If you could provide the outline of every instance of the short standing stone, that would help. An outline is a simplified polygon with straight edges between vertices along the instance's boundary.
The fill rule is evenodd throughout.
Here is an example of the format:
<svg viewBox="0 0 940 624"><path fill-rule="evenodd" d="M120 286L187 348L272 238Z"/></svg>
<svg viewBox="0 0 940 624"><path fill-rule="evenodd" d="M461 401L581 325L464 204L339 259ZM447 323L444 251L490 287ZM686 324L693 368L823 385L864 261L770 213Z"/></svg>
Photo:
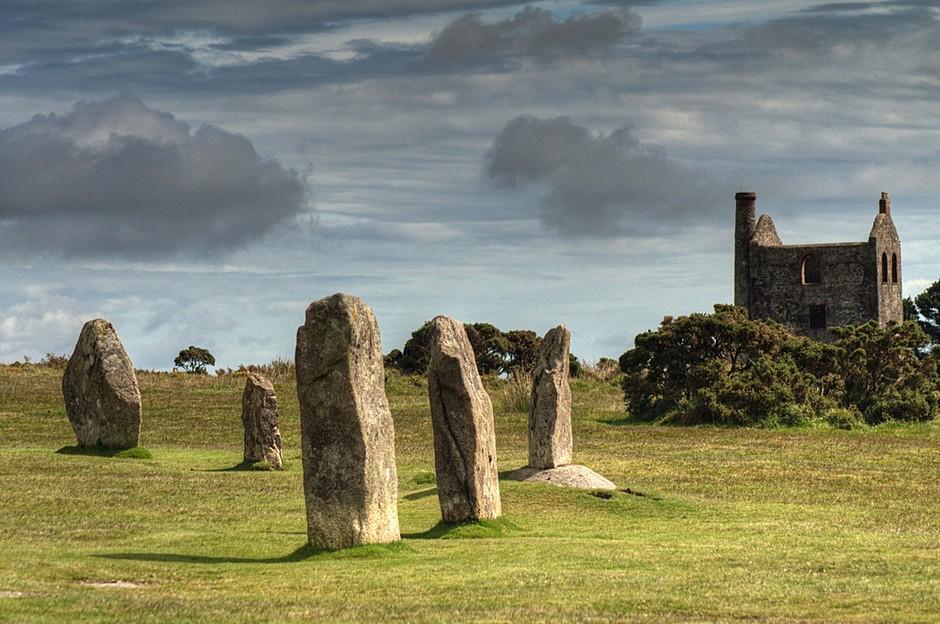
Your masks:
<svg viewBox="0 0 940 624"><path fill-rule="evenodd" d="M298 329L296 351L297 388L301 415L302 454L309 543L318 548L336 549L371 543L389 543L400 539L397 505L397 472L395 460L394 427L384 387L384 370L378 325L369 307L358 298L337 294L313 303L307 308L305 324Z"/></svg>
<svg viewBox="0 0 940 624"><path fill-rule="evenodd" d="M279 429L279 417L277 399L273 385L264 376L250 371L247 376L242 403L242 419L244 427L244 462L249 463L265 461L273 468L278 470L282 468L281 447L281 439Z"/></svg>
<svg viewBox="0 0 940 624"><path fill-rule="evenodd" d="M571 395L569 384L569 360L570 332L565 326L559 326L550 330L543 339L538 364L534 369L529 418L529 466L538 469L553 468L569 464L572 457Z"/></svg>
<svg viewBox="0 0 940 624"><path fill-rule="evenodd" d="M433 427L438 494L443 521L455 523L497 518L501 513L492 405L477 370L473 351L462 324L451 318L439 316L432 320L432 343L428 371L429 395Z"/></svg>
<svg viewBox="0 0 940 624"><path fill-rule="evenodd" d="M64 373L62 387L68 418L75 432L80 446L99 446L111 449L131 448L138 445L141 425L141 397L133 366L111 323L103 319L88 321L83 327L77 344Z"/></svg>

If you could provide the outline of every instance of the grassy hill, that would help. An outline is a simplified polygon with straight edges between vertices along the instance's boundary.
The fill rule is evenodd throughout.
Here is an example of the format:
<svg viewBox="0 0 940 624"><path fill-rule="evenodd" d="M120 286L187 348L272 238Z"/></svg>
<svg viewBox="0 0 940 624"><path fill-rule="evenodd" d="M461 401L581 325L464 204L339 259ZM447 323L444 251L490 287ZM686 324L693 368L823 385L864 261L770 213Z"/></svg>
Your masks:
<svg viewBox="0 0 940 624"><path fill-rule="evenodd" d="M55 453L75 441L58 390L61 372L50 368L0 366L0 622L183 622L406 621L410 622L627 621L670 622L704 621L927 622L940 618L940 427L937 423L846 432L826 429L765 430L653 427L625 422L618 388L595 381L574 382L575 459L631 490L606 499L585 492L501 480L505 522L452 529L438 526L430 421L424 380L392 376L387 390L395 419L400 488L401 544L323 554L306 549L297 403L292 382L277 383L286 470L278 473L231 470L241 461L240 403L243 379L143 373L139 376L144 404L143 445L154 454L150 460ZM526 414L513 410L500 382L493 382L500 470L518 468L526 461Z"/></svg>

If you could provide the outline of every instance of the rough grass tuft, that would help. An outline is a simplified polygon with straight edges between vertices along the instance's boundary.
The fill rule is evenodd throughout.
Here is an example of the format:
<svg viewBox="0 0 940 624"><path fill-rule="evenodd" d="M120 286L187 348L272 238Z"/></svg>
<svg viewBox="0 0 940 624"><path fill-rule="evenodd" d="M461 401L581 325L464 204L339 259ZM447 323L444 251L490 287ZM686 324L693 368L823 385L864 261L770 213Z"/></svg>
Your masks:
<svg viewBox="0 0 940 624"><path fill-rule="evenodd" d="M501 412L528 413L530 408L530 404L532 387L532 376L528 373L520 372L516 372L500 384L497 391L498 404Z"/></svg>
<svg viewBox="0 0 940 624"><path fill-rule="evenodd" d="M436 484L436 476L434 472L428 471L420 471L412 477L412 482L416 485L432 485Z"/></svg>
<svg viewBox="0 0 940 624"><path fill-rule="evenodd" d="M117 452L114 456L116 457L130 459L152 459L153 457L152 453L147 449L140 447L135 447Z"/></svg>

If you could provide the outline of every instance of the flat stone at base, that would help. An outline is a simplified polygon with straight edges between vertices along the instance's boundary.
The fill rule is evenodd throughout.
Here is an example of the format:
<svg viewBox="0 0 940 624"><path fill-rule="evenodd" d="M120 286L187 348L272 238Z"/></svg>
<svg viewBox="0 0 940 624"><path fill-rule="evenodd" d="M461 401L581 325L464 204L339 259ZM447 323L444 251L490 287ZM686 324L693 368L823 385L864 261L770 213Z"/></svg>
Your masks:
<svg viewBox="0 0 940 624"><path fill-rule="evenodd" d="M585 466L571 464L549 469L537 469L529 467L525 467L512 471L507 475L507 479L528 482L540 482L565 487L584 489L594 489L615 490L617 486L614 483Z"/></svg>

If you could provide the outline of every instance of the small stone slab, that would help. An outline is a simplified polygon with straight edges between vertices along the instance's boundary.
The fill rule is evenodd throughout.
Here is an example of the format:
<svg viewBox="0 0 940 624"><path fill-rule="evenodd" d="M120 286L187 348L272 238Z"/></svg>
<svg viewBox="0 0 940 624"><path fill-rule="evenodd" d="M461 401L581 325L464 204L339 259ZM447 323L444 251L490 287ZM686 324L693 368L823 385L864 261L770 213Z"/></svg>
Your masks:
<svg viewBox="0 0 940 624"><path fill-rule="evenodd" d="M14 591L0 591L0 598L18 598L24 595L22 592Z"/></svg>
<svg viewBox="0 0 940 624"><path fill-rule="evenodd" d="M74 351L68 363L62 379L62 390L68 418L75 432L79 446L118 449L132 448L138 446L141 424L141 395L132 363L111 323L103 319L96 319L86 323L83 327Z"/></svg>
<svg viewBox="0 0 940 624"><path fill-rule="evenodd" d="M298 329L295 364L301 420L301 442L309 543L314 547L334 550L365 544L389 543L400 539L397 503L398 478L395 457L394 427L384 387L384 369L378 325L370 308L357 298L342 293L309 304L305 323Z"/></svg>
<svg viewBox="0 0 940 624"><path fill-rule="evenodd" d="M243 459L245 463L265 461L275 470L282 469L281 440L279 429L279 416L277 399L273 384L263 376L254 372L248 372L243 397L242 419L244 428L244 450Z"/></svg>
<svg viewBox="0 0 940 624"><path fill-rule="evenodd" d="M506 475L508 479L518 481L548 483L556 486L592 490L614 490L618 487L614 483L590 469L581 465L571 464L549 469L536 469L527 466L513 471Z"/></svg>
<svg viewBox="0 0 940 624"><path fill-rule="evenodd" d="M433 429L437 490L443 520L451 524L493 519L502 515L499 489L492 404L479 376L473 351L462 323L446 316L439 316L432 320L432 343L428 369L428 389Z"/></svg>

